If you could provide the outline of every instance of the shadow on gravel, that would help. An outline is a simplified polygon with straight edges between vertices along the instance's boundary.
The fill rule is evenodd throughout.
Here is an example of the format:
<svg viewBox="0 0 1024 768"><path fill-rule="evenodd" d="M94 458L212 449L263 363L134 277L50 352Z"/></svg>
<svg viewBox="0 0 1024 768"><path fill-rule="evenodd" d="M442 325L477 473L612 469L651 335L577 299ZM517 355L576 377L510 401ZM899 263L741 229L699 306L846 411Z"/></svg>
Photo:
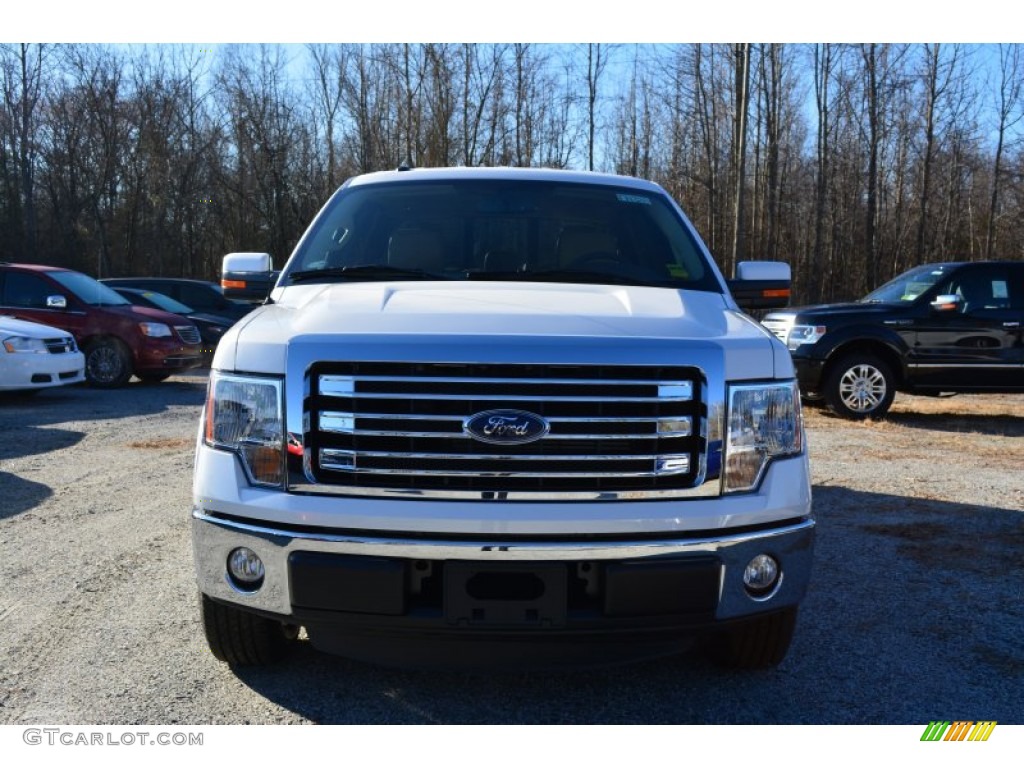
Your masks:
<svg viewBox="0 0 1024 768"><path fill-rule="evenodd" d="M825 419L828 426L839 427L855 424L864 427L875 426L882 430L889 425L939 432L952 432L969 433L998 436L1024 436L1024 419L1014 414L927 413L904 411L890 411L882 421L867 421L855 423L831 413L826 409L805 405L805 413L814 409L809 415L811 419Z"/></svg>
<svg viewBox="0 0 1024 768"><path fill-rule="evenodd" d="M914 413L904 412L896 413L890 412L886 417L886 421L905 427L941 432L961 432L988 435L1018 437L1024 436L1024 419L1013 415L949 414Z"/></svg>
<svg viewBox="0 0 1024 768"><path fill-rule="evenodd" d="M237 677L254 691L304 719L319 723L354 724L422 723L647 724L925 724L937 718L993 719L1001 723L1024 723L1019 691L1024 690L1024 650L1019 641L1024 615L1019 569L1024 535L1024 496L1006 500L1010 508L986 507L820 486L813 488L819 525L813 577L789 655L777 669L752 672L727 671L713 666L694 650L661 660L605 669L548 673L504 673L395 670L320 654L303 641L284 664L269 668L236 670Z"/></svg>
<svg viewBox="0 0 1024 768"><path fill-rule="evenodd" d="M129 435L131 419L156 414L177 406L201 406L205 395L207 377L205 371L180 376L156 385L134 381L125 387L113 390L100 390L82 386L60 387L41 391L30 397L0 396L0 468L5 461L49 453L74 446L84 438L85 432L53 426L102 419L126 419L125 432ZM0 472L0 519L9 518L32 508L52 494L52 490L46 485L26 480L8 472ZM143 448L164 446L139 443L129 446ZM191 433L183 444L191 444Z"/></svg>
<svg viewBox="0 0 1024 768"><path fill-rule="evenodd" d="M0 461L49 452L70 447L78 443L84 437L84 433L58 428L44 428L33 426L21 426L14 430L5 431L2 419L0 421ZM0 488L0 499L4 498Z"/></svg>
<svg viewBox="0 0 1024 768"><path fill-rule="evenodd" d="M0 520L16 516L33 508L53 494L52 488L44 484L30 481L6 472L0 472Z"/></svg>
<svg viewBox="0 0 1024 768"><path fill-rule="evenodd" d="M196 374L178 377L158 384L150 384L134 381L122 388L110 390L95 389L85 386L65 387L42 391L30 398L0 398L0 460L44 453L72 445L82 438L83 433L59 429L46 429L50 425L105 419L131 419L159 413L176 406L201 406L204 401L207 377Z"/></svg>

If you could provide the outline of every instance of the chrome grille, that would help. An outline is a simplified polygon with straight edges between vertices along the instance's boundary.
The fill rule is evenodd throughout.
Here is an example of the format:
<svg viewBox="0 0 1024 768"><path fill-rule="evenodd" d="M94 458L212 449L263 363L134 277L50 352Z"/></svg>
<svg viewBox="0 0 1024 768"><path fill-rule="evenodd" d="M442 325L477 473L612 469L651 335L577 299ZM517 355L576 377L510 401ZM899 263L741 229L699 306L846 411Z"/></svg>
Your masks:
<svg viewBox="0 0 1024 768"><path fill-rule="evenodd" d="M192 325L188 325L186 326L175 326L175 329L183 342L187 344L199 344L201 339L198 329Z"/></svg>
<svg viewBox="0 0 1024 768"><path fill-rule="evenodd" d="M77 351L77 347L74 338L68 337L44 339L44 342L49 352L55 354L63 354Z"/></svg>
<svg viewBox="0 0 1024 768"><path fill-rule="evenodd" d="M447 490L462 498L465 492L637 492L691 488L702 479L706 416L702 378L697 368L678 366L559 366L490 364L394 363L316 363L309 369L304 407L304 458L307 476L316 483L345 486L345 492L358 493L360 489L430 490L435 497ZM522 410L542 417L551 427L543 438L521 444L496 444L474 439L464 426L470 416L497 409Z"/></svg>

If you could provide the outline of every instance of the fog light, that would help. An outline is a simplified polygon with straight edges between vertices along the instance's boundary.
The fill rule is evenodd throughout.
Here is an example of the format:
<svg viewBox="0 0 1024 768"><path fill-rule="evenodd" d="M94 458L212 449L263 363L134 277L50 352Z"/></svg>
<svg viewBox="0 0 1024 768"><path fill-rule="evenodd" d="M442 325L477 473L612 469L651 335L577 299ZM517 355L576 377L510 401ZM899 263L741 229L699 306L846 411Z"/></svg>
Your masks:
<svg viewBox="0 0 1024 768"><path fill-rule="evenodd" d="M747 565L744 571L743 580L748 592L755 597L764 597L775 588L779 581L780 569L776 560L767 554L760 554L753 558Z"/></svg>
<svg viewBox="0 0 1024 768"><path fill-rule="evenodd" d="M233 581L238 588L247 591L255 591L261 586L265 575L265 570L263 562L253 551L246 547L239 547L231 551L228 560L228 571Z"/></svg>

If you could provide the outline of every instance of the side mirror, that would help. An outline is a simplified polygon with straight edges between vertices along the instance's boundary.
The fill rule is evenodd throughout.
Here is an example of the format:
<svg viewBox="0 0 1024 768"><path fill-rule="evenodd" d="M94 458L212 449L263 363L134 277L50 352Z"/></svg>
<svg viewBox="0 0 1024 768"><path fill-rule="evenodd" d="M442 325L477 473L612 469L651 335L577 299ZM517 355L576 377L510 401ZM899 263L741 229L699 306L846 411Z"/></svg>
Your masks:
<svg viewBox="0 0 1024 768"><path fill-rule="evenodd" d="M736 269L736 277L732 280L727 281L729 289L738 305L746 310L762 310L783 308L789 305L791 292L791 270L789 265L783 262L766 261L738 262Z"/></svg>
<svg viewBox="0 0 1024 768"><path fill-rule="evenodd" d="M933 311L940 312L956 312L962 307L962 297L954 294L944 294L936 297L930 304Z"/></svg>
<svg viewBox="0 0 1024 768"><path fill-rule="evenodd" d="M221 285L226 298L257 302L265 300L276 282L277 274L273 270L272 257L267 253L236 252L225 256L222 263Z"/></svg>
<svg viewBox="0 0 1024 768"><path fill-rule="evenodd" d="M51 295L46 297L46 307L49 309L67 309L67 301L65 296L61 295Z"/></svg>

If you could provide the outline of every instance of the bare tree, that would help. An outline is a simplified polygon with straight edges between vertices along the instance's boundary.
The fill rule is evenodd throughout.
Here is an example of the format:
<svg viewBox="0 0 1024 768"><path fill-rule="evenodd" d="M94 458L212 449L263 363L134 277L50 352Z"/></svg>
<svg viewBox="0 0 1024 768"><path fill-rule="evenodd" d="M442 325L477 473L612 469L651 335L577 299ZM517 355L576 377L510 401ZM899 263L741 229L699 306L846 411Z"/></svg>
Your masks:
<svg viewBox="0 0 1024 768"><path fill-rule="evenodd" d="M586 54L586 64L585 81L587 89L587 154L588 160L587 169L593 171L595 168L595 140L597 128L597 118L599 91L600 82L608 63L608 47L598 43L590 43L585 46Z"/></svg>
<svg viewBox="0 0 1024 768"><path fill-rule="evenodd" d="M727 271L731 273L737 262L745 256L746 155L747 151L747 122L750 97L749 89L750 73L750 44L742 43L733 45L734 86L732 160L734 182L732 215L733 219L733 233L729 267Z"/></svg>
<svg viewBox="0 0 1024 768"><path fill-rule="evenodd" d="M927 236L932 229L931 216L931 206L932 178L937 140L937 125L942 101L952 86L962 53L961 45L943 46L938 44L924 46L922 81L924 94L923 116L924 120L924 141L918 211L918 222L915 255L917 262L924 261L930 249Z"/></svg>
<svg viewBox="0 0 1024 768"><path fill-rule="evenodd" d="M37 258L37 216L35 202L35 168L38 149L36 145L40 106L50 51L46 45L20 43L0 47L0 74L2 78L4 117L3 143L13 163L4 162L5 187L9 195L9 203L17 201L19 209L14 218L20 230L18 257L30 260ZM16 181L9 175L13 169Z"/></svg>
<svg viewBox="0 0 1024 768"><path fill-rule="evenodd" d="M995 93L997 118L995 151L992 161L991 191L987 215L984 255L986 259L992 259L996 251L997 235L996 223L999 217L1001 186L1003 178L1003 158L1008 134L1024 116L1022 100L1022 88L1024 88L1024 65L1021 54L1022 45L1018 44L1005 45L999 44L999 61L998 82Z"/></svg>

